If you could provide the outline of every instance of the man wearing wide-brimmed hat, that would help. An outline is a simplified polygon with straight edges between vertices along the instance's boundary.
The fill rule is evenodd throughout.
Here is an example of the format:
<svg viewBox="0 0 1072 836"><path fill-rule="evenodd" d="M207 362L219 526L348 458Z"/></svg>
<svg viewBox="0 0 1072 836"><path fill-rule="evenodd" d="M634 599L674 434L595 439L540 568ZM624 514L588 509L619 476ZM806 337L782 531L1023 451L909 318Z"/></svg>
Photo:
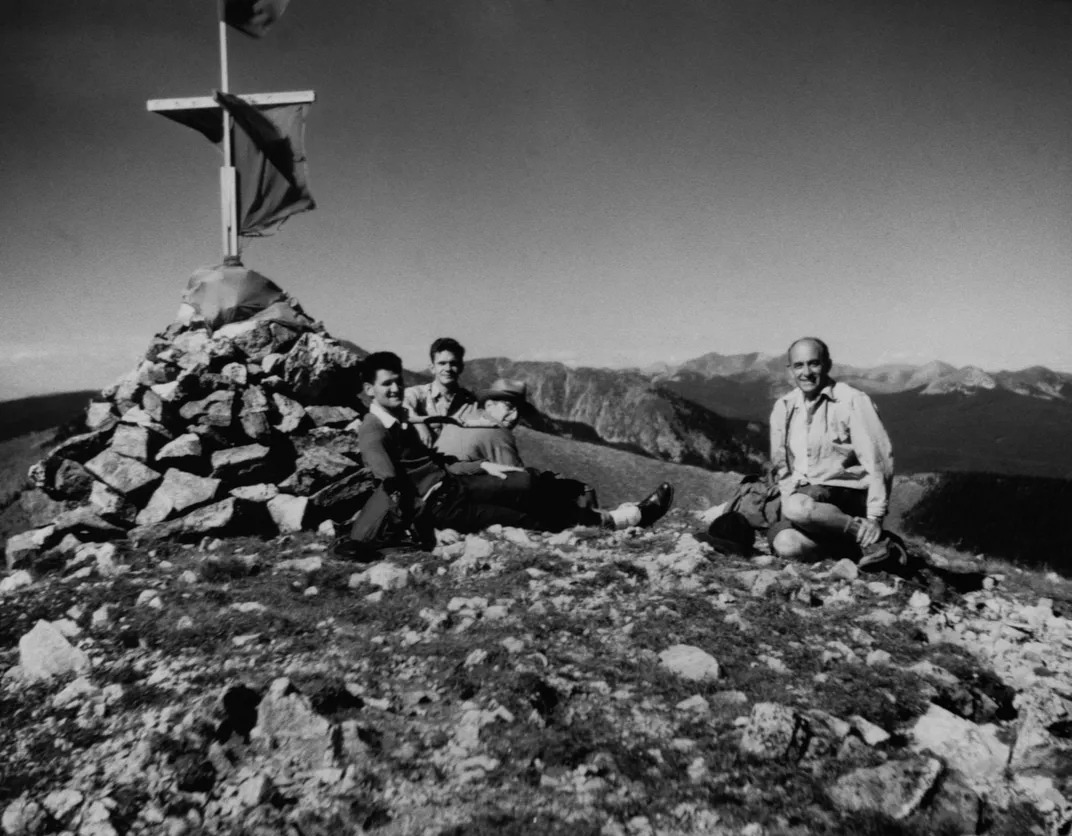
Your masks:
<svg viewBox="0 0 1072 836"><path fill-rule="evenodd" d="M434 447L440 452L454 457L461 461L487 461L519 467L524 466L518 451L517 444L513 431L524 413L530 409L527 399L527 383L518 380L498 379L488 388L477 392L477 401L483 417L470 416L463 427L460 423L444 425Z"/></svg>

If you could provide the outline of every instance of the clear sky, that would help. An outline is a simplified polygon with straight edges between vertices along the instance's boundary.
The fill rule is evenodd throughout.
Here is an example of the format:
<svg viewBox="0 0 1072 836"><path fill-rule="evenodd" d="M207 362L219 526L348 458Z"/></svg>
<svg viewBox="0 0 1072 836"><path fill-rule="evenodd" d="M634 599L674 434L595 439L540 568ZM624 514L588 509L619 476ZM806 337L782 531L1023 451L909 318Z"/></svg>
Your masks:
<svg viewBox="0 0 1072 836"><path fill-rule="evenodd" d="M247 245L243 260L293 293L331 332L372 350L393 349L417 367L433 337L453 334L472 354L602 365L680 361L708 352L778 351L803 332L826 337L837 360L864 365L937 359L994 370L1040 364L1072 372L1072 3L1043 0L296 0L263 41L230 35L232 91L316 90L307 130L311 188L320 208L292 218L276 237ZM144 109L146 99L208 94L219 84L214 0L7 1L0 47L0 398L103 385L131 367L154 333L169 324L193 269L219 262L218 153L203 137Z"/></svg>

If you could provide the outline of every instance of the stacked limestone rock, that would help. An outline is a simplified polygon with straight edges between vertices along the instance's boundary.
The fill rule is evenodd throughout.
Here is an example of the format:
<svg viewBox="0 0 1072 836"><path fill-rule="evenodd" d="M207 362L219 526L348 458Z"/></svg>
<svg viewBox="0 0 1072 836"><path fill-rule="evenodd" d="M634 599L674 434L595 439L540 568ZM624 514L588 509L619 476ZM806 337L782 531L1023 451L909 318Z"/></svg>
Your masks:
<svg viewBox="0 0 1072 836"><path fill-rule="evenodd" d="M156 335L139 365L102 392L86 411L85 432L63 441L29 471L33 484L53 500L50 523L10 539L6 550L9 569L73 536L80 541L127 537L140 543L162 538L197 539L205 535L292 532L351 517L370 490L370 478L361 465L353 423L365 409L357 397L359 355L311 321L294 326L262 319L227 324L213 332L196 316L189 323L175 323Z"/></svg>

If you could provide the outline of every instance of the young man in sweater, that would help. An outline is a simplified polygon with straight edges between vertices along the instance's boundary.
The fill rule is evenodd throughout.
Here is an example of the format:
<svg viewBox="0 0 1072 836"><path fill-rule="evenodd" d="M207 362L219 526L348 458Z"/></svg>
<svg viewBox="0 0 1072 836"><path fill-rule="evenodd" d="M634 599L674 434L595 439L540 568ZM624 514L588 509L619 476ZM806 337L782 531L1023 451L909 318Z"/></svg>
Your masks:
<svg viewBox="0 0 1072 836"><path fill-rule="evenodd" d="M428 546L432 529L452 529L466 534L497 524L540 530L557 530L574 525L589 525L615 529L633 525L650 526L665 514L673 499L673 487L665 483L640 503L625 505L611 512L575 507L565 517L559 507L548 507L541 492L534 490L533 476L522 468L490 462L464 462L429 449L420 439L413 424L409 423L403 400L403 372L400 358L389 352L375 352L364 359L362 375L365 393L370 398L370 408L359 428L359 442L363 460L380 484L369 515L364 509L355 522L350 541L362 546L375 545L383 530L363 519L386 507L401 521L416 528L418 543ZM346 552L346 543L336 549Z"/></svg>

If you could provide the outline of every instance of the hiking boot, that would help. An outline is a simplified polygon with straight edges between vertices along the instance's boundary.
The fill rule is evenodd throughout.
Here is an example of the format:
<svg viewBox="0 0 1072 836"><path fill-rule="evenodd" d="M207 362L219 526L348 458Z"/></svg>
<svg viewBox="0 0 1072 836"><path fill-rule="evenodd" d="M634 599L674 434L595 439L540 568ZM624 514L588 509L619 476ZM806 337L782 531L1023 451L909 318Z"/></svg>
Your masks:
<svg viewBox="0 0 1072 836"><path fill-rule="evenodd" d="M673 503L674 495L674 488L669 482L663 482L650 495L636 505L640 512L640 520L638 524L641 527L650 527L667 513Z"/></svg>
<svg viewBox="0 0 1072 836"><path fill-rule="evenodd" d="M884 531L880 540L863 550L862 555L857 564L859 569L872 572L879 571L891 571L895 569L902 569L907 566L908 558L908 552L902 540L898 537L889 532Z"/></svg>

